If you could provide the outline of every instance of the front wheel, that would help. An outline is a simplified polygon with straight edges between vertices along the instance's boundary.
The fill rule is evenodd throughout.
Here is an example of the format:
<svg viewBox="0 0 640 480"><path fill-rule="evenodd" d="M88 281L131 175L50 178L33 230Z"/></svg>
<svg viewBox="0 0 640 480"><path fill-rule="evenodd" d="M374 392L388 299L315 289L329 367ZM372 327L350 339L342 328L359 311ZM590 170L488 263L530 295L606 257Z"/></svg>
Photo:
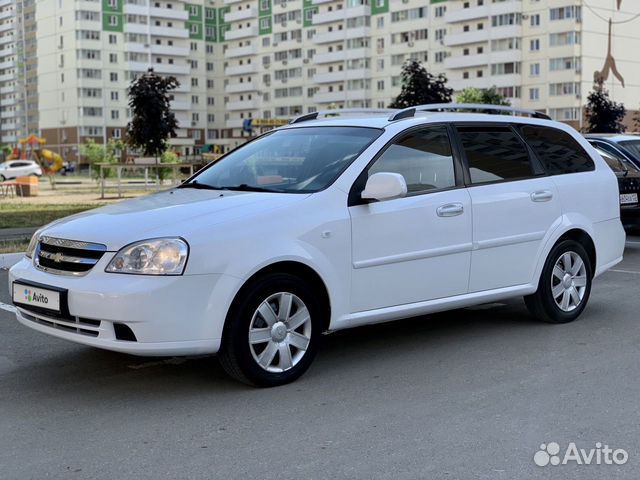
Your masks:
<svg viewBox="0 0 640 480"><path fill-rule="evenodd" d="M267 387L282 385L295 380L307 370L315 356L322 327L322 309L316 298L315 292L301 279L293 275L277 273L264 276L249 286L229 316L223 337L219 358L221 365L229 375L240 381L254 386Z"/></svg>
<svg viewBox="0 0 640 480"><path fill-rule="evenodd" d="M525 303L530 312L540 320L550 323L567 323L576 319L582 312L586 306L590 295L593 273L591 262L585 249L581 244L573 240L564 240L556 245L549 254L545 263L539 282L537 293L525 297Z"/></svg>

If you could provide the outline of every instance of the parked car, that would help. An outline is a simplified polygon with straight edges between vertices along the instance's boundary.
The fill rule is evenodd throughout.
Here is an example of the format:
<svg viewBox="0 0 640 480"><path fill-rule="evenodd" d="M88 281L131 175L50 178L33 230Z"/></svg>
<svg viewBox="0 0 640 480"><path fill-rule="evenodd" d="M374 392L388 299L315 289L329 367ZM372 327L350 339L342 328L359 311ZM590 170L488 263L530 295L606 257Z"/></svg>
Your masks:
<svg viewBox="0 0 640 480"><path fill-rule="evenodd" d="M34 234L25 257L10 270L9 283L19 322L36 330L82 344L139 355L177 355L217 353L224 368L234 378L256 386L274 386L295 380L309 367L317 351L321 333L522 296L532 314L544 322L563 323L575 320L586 307L594 278L621 261L626 237L620 219L618 186L615 175L585 139L569 127L535 112L517 111L524 116L471 114L474 108L512 111L510 107L451 105L425 106L390 112L315 112L248 142L191 177L178 188L80 214L52 223ZM468 113L435 112L441 109L461 109Z"/></svg>
<svg viewBox="0 0 640 480"><path fill-rule="evenodd" d="M640 226L640 205L639 201L640 191L640 170L623 156L606 151L596 146L595 149L603 158L616 175L618 182L620 198L621 220L626 231L637 230Z"/></svg>
<svg viewBox="0 0 640 480"><path fill-rule="evenodd" d="M640 136L624 134L587 134L585 136L590 143L596 147L615 155L618 157L623 157L632 163L638 168L640 168Z"/></svg>
<svg viewBox="0 0 640 480"><path fill-rule="evenodd" d="M16 178L22 176L29 176L34 175L38 177L42 175L42 170L38 164L34 161L28 160L14 160L0 163L0 181L3 181Z"/></svg>

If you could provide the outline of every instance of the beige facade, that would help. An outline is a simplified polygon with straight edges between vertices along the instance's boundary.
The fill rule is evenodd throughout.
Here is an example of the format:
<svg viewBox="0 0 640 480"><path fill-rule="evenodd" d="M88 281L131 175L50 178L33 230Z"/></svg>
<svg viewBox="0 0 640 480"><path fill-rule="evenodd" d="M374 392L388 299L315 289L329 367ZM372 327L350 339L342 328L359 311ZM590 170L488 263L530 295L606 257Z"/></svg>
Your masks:
<svg viewBox="0 0 640 480"><path fill-rule="evenodd" d="M634 111L640 98L640 65L634 53L640 48L640 3L627 0L363 0L54 0L36 0L38 127L52 147L71 157L87 137L101 142L123 135L128 118L126 91L131 79L152 67L159 73L176 76L182 85L172 101L180 126L179 137L171 141L182 154L198 152L205 144L227 149L281 121L322 108L385 107L400 91L400 68L409 57L419 60L433 73L445 73L456 93L468 86L484 88L495 86L515 105L548 112L552 117L580 126L583 106L594 83L594 71L613 97ZM0 0L0 4L14 4L20 0Z"/></svg>

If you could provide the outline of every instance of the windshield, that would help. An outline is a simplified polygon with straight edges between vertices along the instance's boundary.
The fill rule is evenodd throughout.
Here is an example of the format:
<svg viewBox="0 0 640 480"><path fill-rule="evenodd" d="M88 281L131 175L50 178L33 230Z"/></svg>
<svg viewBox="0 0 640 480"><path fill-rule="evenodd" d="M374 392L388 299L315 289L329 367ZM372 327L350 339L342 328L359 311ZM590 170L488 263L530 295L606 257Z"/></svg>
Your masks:
<svg viewBox="0 0 640 480"><path fill-rule="evenodd" d="M618 143L628 150L635 159L640 160L640 139L638 140L634 140L622 141Z"/></svg>
<svg viewBox="0 0 640 480"><path fill-rule="evenodd" d="M279 130L267 134L231 152L186 183L181 187L228 189L282 192L291 193L303 193L319 191L332 184L355 158L382 133L381 129L357 127L307 127Z"/></svg>

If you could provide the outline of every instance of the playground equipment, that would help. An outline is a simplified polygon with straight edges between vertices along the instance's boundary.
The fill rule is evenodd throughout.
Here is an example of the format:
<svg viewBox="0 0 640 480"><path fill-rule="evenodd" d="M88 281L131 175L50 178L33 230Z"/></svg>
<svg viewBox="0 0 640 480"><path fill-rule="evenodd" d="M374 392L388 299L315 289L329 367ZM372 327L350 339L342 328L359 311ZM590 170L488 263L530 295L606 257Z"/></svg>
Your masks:
<svg viewBox="0 0 640 480"><path fill-rule="evenodd" d="M63 169L64 161L60 155L50 150L40 148L46 143L45 139L32 134L27 137L18 140L23 149L14 148L13 152L8 158L9 160L22 159L26 160L30 159L34 160L40 164L43 170L46 175L52 175Z"/></svg>

